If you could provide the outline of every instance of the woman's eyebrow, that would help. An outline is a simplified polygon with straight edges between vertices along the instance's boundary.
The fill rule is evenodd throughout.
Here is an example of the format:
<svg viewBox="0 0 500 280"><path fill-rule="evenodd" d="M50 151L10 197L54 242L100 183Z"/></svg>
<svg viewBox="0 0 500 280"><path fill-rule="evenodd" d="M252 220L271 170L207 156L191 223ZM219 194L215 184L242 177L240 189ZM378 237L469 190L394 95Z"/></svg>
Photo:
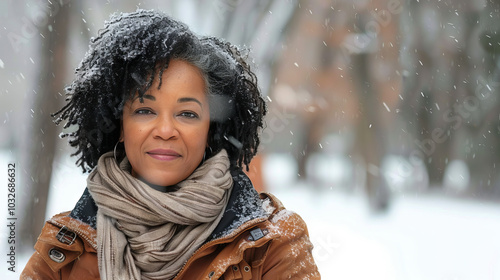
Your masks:
<svg viewBox="0 0 500 280"><path fill-rule="evenodd" d="M202 107L203 107L202 103L197 99L196 98L188 97L182 97L177 100L178 103L193 102L199 103L198 104Z"/></svg>
<svg viewBox="0 0 500 280"><path fill-rule="evenodd" d="M137 95L133 100L134 101L138 99L142 102L140 103L144 103L142 101L143 97L144 99L148 99L154 101L156 101L156 98L152 95L148 94L144 94L142 97L141 99L141 97Z"/></svg>
<svg viewBox="0 0 500 280"><path fill-rule="evenodd" d="M145 94L144 93L143 97L150 100L155 101L156 101L156 99L153 95Z"/></svg>

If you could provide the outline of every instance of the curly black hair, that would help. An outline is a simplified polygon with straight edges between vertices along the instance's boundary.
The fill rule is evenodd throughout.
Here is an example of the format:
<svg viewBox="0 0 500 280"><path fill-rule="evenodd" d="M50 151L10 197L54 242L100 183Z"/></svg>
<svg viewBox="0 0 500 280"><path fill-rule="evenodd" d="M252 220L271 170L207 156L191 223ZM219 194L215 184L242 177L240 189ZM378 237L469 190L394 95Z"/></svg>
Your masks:
<svg viewBox="0 0 500 280"><path fill-rule="evenodd" d="M64 128L77 125L76 131L69 133L61 133L62 137L70 136L69 144L77 149L72 155L78 157L76 164L82 168L83 172L90 172L97 164L99 157L108 151L112 151L120 136L123 107L126 101L137 96L141 99L157 77L161 83L162 73L168 66L171 59L178 59L188 62L200 69L205 80L209 99L210 115L207 156L214 155L224 148L228 153L231 165L240 168L248 165L255 154L259 145L259 130L263 125L263 118L267 111L266 105L258 88L256 77L247 61L248 55L233 45L218 38L197 36L184 24L158 11L138 10L132 13L113 14L96 38L92 38L89 50L76 70L76 78L66 89L68 103L53 115L56 124L66 121Z"/></svg>

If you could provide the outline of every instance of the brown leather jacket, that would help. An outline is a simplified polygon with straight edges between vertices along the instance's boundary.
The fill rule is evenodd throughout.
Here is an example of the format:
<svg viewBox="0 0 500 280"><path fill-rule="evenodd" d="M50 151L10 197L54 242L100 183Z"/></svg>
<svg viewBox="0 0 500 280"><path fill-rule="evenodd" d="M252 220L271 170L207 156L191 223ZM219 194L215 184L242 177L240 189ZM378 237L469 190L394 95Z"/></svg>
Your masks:
<svg viewBox="0 0 500 280"><path fill-rule="evenodd" d="M307 228L300 216L285 209L279 200L270 194L260 194L261 208L268 214L243 217L238 213L234 213L230 219L224 218L226 222L220 223L221 229L208 241L197 250L174 279L205 279L209 280L216 279L230 280L235 279L266 279L270 280L285 279L321 279L311 253L313 246L309 240ZM46 223L35 246L36 251L29 261L21 275L21 279L99 279L99 275L96 250L97 230L85 222L73 218L67 212L55 216ZM235 210L235 204L229 205L224 215ZM240 193L247 192L244 196L248 195L248 189ZM241 200L236 196L232 200ZM242 223L234 223L237 219Z"/></svg>

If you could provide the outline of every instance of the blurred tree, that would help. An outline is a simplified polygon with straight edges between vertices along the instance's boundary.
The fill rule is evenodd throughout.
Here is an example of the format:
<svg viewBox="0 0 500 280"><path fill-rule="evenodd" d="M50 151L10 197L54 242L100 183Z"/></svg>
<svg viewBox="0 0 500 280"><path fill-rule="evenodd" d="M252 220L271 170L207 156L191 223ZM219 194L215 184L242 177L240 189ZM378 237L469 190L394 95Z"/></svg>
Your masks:
<svg viewBox="0 0 500 280"><path fill-rule="evenodd" d="M359 119L357 125L357 143L356 147L360 152L367 166L366 183L366 189L372 210L384 210L390 205L390 191L388 183L382 173L382 165L384 157L394 151L389 148L395 143L394 134L397 115L393 106L400 91L401 78L399 74L398 52L399 42L398 37L399 15L402 7L398 5L392 5L386 1L378 1L374 0L365 6L359 7L355 16L354 29L357 33L356 35L357 49L351 49L350 57L351 61L351 73L359 108Z"/></svg>
<svg viewBox="0 0 500 280"><path fill-rule="evenodd" d="M330 151L334 151L345 156L353 154L355 158L361 158L361 165L366 167L366 189L370 203L374 210L384 210L389 204L389 192L388 187L380 171L382 161L391 143L396 141L389 132L397 115L388 108L395 105L399 92L401 78L398 71L398 10L391 12L385 1L335 1L318 0L314 1L301 1L291 32L285 46L277 73L278 84L274 88L274 97L278 102L273 105L281 110L289 110L300 116L297 123L301 123L299 135L303 135L295 146L294 151L298 164L299 175L304 179L307 175L307 163L311 154L327 152L322 147L329 144L322 142L328 134L340 134L348 143L350 131L354 126L355 143L349 143L343 147L329 147Z"/></svg>
<svg viewBox="0 0 500 280"><path fill-rule="evenodd" d="M21 149L23 161L27 164L26 173L31 175L25 179L19 201L22 210L18 212L25 215L19 219L20 223L18 239L22 251L31 250L43 226L52 171L52 164L56 150L57 136L60 130L54 124L50 115L59 109L65 96L62 92L66 75L67 45L70 29L70 18L71 4L59 6L59 2L48 2L39 13L46 17L43 22L48 22L48 24L37 24L40 36L39 55L40 60L37 64L39 71L30 106L32 113L26 134L23 138L25 141Z"/></svg>
<svg viewBox="0 0 500 280"><path fill-rule="evenodd" d="M402 29L402 33L406 34L402 61L405 73L404 86L402 94L401 108L407 121L406 131L410 132L413 146L427 166L430 181L432 185L441 185L444 171L450 155L452 145L441 145L436 150L437 137L433 140L432 132L436 129L441 129L446 136L451 128L451 123L444 121L440 108L447 109L452 104L457 92L453 88L456 84L458 76L462 69L455 64L463 64L463 52L459 52L458 46L454 46L447 41L451 35L449 26L454 24L462 27L461 19L453 16L453 10L443 3L443 5L437 3L408 1ZM450 25L443 25L447 20Z"/></svg>
<svg viewBox="0 0 500 280"><path fill-rule="evenodd" d="M477 146L482 147L476 158L475 154L468 157L468 162L472 172L475 176L473 178L473 188L474 194L484 194L485 196L500 195L500 174L497 169L500 165L500 159L498 156L500 152L500 88L500 0L488 0L479 15L479 42L485 52L481 52L479 58L484 64L483 73L478 77L476 82L473 87L473 94L479 100L480 108L476 113L481 116L477 119L473 130L471 134L476 135L478 144ZM473 37L477 42L477 37Z"/></svg>
<svg viewBox="0 0 500 280"><path fill-rule="evenodd" d="M498 116L498 100L490 91L498 92L493 82L497 80L495 49L495 33L494 29L498 28L498 4L491 0L486 3L460 0L448 0L439 2L423 1L407 1L404 14L401 31L403 37L401 61L404 71L404 84L400 108L407 121L405 131L409 134L411 155L422 160L427 168L431 186L442 186L444 173L450 160L466 160L473 176L472 189L477 185L486 185L494 179L497 157L492 155L498 154ZM486 54L480 44L492 53Z"/></svg>

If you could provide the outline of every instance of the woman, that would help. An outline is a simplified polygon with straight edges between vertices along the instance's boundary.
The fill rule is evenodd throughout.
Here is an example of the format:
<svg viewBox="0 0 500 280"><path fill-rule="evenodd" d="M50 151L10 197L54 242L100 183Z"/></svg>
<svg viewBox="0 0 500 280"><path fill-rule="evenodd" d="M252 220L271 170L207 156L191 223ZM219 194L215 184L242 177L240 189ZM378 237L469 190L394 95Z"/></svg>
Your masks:
<svg viewBox="0 0 500 280"><path fill-rule="evenodd" d="M72 211L55 216L46 223L35 246L36 250L22 273L21 279L320 279L311 252L312 248L304 222L299 216L284 209L280 202L270 194L257 194L241 167L248 166L259 145L258 130L266 113L265 104L257 87L255 76L236 47L215 38L199 38L184 25L159 12L140 10L134 13L115 15L91 42L89 51L76 71L76 78L68 88L69 102L57 114L56 124L66 120L65 128L76 124L77 131L64 135L71 137L70 144L76 148L77 165L90 172L85 192Z"/></svg>

